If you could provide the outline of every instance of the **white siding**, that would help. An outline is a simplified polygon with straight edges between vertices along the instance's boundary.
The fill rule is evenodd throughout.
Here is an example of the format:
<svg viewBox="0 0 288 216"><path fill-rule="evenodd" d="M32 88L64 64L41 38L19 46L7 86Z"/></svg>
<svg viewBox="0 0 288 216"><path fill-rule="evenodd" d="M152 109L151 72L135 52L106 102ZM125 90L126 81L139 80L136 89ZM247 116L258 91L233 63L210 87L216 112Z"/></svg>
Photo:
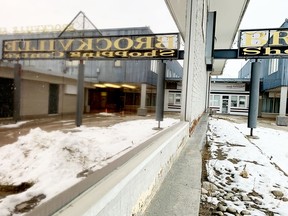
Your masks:
<svg viewBox="0 0 288 216"><path fill-rule="evenodd" d="M183 84L182 105L181 116L183 120L190 122L190 126L196 119L198 119L206 109L206 99L208 88L207 84L208 84L207 80L210 76L206 70L205 57L205 34L206 28L207 6L206 0L193 0L192 2L188 1L187 10L187 14L188 20L191 20L191 29L189 29L189 22L187 22L186 30L185 53L184 61ZM188 9L191 8L191 11Z"/></svg>

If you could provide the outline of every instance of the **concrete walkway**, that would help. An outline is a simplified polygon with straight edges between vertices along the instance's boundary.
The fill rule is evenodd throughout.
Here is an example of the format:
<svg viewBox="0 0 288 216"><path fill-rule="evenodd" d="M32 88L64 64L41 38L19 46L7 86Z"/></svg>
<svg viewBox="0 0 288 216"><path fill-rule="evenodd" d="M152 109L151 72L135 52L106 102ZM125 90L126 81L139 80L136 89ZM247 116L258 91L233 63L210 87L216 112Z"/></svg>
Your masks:
<svg viewBox="0 0 288 216"><path fill-rule="evenodd" d="M171 169L150 204L143 215L146 216L198 216L199 214L200 199L201 193L201 183L202 159L201 150L206 141L206 134L208 122L208 114L205 114L201 119L178 158L176 162L172 165Z"/></svg>

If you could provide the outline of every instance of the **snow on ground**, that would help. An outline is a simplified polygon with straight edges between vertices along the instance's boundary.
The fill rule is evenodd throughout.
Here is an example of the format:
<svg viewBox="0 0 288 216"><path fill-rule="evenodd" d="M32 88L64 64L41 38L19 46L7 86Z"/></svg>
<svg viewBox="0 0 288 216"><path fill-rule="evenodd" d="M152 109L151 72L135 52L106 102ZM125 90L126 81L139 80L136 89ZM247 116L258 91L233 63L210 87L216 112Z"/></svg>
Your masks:
<svg viewBox="0 0 288 216"><path fill-rule="evenodd" d="M19 185L24 182L29 182L35 184L24 192L18 194L10 195L0 200L0 216L9 216L14 210L16 205L35 197L43 194L47 197L41 201L44 202L64 190L81 180L81 178L77 178L77 174L84 170L89 170L94 171L104 166L121 155L142 143L149 138L159 132L159 130L152 130L159 124L154 119L138 120L124 122L108 127L87 127L83 126L65 131L56 130L51 132L44 131L39 128L31 129L30 133L24 136L20 136L16 142L12 144L6 145L0 148L0 156L1 160L0 169L0 185ZM161 128L167 128L180 121L178 119L166 118L161 123Z"/></svg>
<svg viewBox="0 0 288 216"><path fill-rule="evenodd" d="M14 143L0 148L0 185L10 184L18 185L24 182L35 183L32 187L21 193L8 196L0 200L0 216L17 215L12 213L16 205L44 193L46 198L41 201L44 202L82 179L76 176L85 169L95 171L141 143L159 131L151 129L157 126L157 121L151 120L139 120L124 122L108 127L87 127L83 126L63 131L58 130L50 132L43 131L39 128L31 129L29 134L22 136ZM209 130L207 134L210 145L212 158L207 163L208 180L218 186L218 195L206 198L210 202L216 204L223 200L221 193L227 195L226 191L233 192L233 196L230 201L226 196L225 202L239 212L245 210L254 216L271 215L280 216L286 216L288 211L288 179L287 175L288 169L288 132L262 127L255 128L253 132L257 139L247 136L250 132L246 124L240 124L220 119L211 118L209 122ZM167 118L161 123L161 127L166 128L178 122L178 120ZM281 192L279 197L273 196L272 191ZM246 195L246 201L239 198L238 191L242 196ZM18 123L7 127L19 127ZM233 215L226 212L225 215Z"/></svg>
<svg viewBox="0 0 288 216"><path fill-rule="evenodd" d="M20 126L25 124L29 122L30 121L20 121L14 124L2 125L0 123L0 128L16 128L20 127Z"/></svg>
<svg viewBox="0 0 288 216"><path fill-rule="evenodd" d="M288 132L273 129L269 128L259 127L253 130L254 137L249 137L250 131L246 124L240 124L221 119L211 118L209 122L209 126L208 137L211 155L211 159L206 163L208 180L213 183L218 187L218 191L214 191L214 195L202 198L216 205L223 201L230 207L229 211L235 209L239 213L243 210L254 216L276 215L288 216L288 174ZM273 194L276 190L278 195ZM227 213L224 215L235 215Z"/></svg>

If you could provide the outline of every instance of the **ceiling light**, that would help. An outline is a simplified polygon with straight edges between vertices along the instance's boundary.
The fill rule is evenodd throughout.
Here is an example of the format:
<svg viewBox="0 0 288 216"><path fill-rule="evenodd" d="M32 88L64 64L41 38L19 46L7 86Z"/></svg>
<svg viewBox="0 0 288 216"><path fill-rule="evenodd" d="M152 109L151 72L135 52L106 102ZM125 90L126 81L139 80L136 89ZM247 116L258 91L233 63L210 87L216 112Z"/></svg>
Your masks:
<svg viewBox="0 0 288 216"><path fill-rule="evenodd" d="M130 85L126 84L123 84L122 87L130 88L131 89L135 89L137 87L135 86Z"/></svg>
<svg viewBox="0 0 288 216"><path fill-rule="evenodd" d="M107 83L103 84L107 87L116 88L120 88L120 86L118 85L113 84L109 83Z"/></svg>
<svg viewBox="0 0 288 216"><path fill-rule="evenodd" d="M104 88L105 88L107 87L103 84L94 84L95 87Z"/></svg>

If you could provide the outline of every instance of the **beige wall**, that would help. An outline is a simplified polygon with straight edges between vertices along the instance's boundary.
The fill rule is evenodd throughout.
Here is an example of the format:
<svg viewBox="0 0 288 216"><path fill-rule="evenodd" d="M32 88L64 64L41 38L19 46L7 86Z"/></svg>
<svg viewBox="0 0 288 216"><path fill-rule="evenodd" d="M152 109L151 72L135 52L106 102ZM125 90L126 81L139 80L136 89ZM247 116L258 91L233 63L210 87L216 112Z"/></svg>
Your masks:
<svg viewBox="0 0 288 216"><path fill-rule="evenodd" d="M75 113L76 111L76 103L77 99L76 95L72 94L66 94L64 91L64 85L60 85L59 90L59 113L67 114L71 113Z"/></svg>
<svg viewBox="0 0 288 216"><path fill-rule="evenodd" d="M77 97L76 92L71 92L65 93L65 85L74 86L77 91L77 80L72 78L50 75L27 70L26 71L24 66L21 73L21 89L20 114L21 118L26 118L43 117L48 116L49 102L49 84L51 83L59 85L59 93L58 110L58 114L70 114L76 112L76 105ZM8 66L1 66L0 71L0 77L9 78L14 79L14 69L12 64ZM91 83L85 83L85 88L92 88ZM88 91L85 91L85 94L88 94Z"/></svg>
<svg viewBox="0 0 288 216"><path fill-rule="evenodd" d="M21 93L21 111L20 115L23 117L34 116L48 116L49 96L49 83L38 81L22 80ZM63 85L59 85L59 95L58 114L68 114L76 112L76 95L69 94L65 94L63 90Z"/></svg>
<svg viewBox="0 0 288 216"><path fill-rule="evenodd" d="M28 80L22 80L21 85L21 96L20 115L23 116L30 116L47 115L48 113L49 90L49 84L45 82Z"/></svg>
<svg viewBox="0 0 288 216"><path fill-rule="evenodd" d="M21 110L20 115L23 117L29 117L46 116L48 115L49 97L49 83L40 81L26 80L22 80L21 87ZM59 89L58 114L68 114L76 112L76 99L77 99L76 95L70 94L65 94L63 84L60 84Z"/></svg>

